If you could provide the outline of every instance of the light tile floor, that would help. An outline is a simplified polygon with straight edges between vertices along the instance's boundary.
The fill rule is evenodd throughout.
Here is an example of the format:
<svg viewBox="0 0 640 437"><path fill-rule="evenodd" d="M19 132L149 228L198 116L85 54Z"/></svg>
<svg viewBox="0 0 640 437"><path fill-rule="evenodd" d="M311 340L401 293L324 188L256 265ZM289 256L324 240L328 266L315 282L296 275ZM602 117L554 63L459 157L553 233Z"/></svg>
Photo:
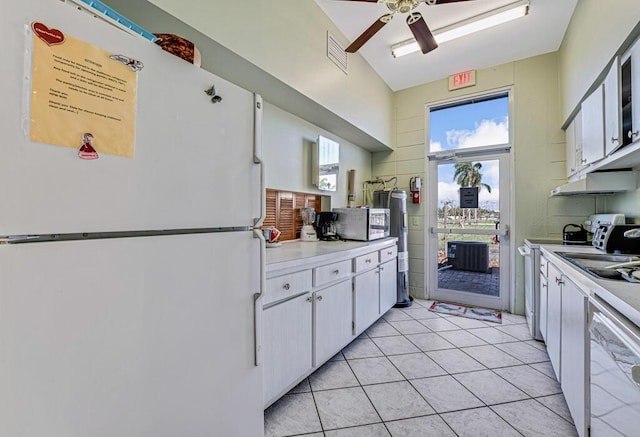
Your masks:
<svg viewBox="0 0 640 437"><path fill-rule="evenodd" d="M483 436L577 436L559 385L554 376L544 344L530 338L524 317L504 313L501 325L427 311L432 301L416 300L411 308L392 309L350 345L265 411L265 435L269 437L282 436L342 437Z"/></svg>

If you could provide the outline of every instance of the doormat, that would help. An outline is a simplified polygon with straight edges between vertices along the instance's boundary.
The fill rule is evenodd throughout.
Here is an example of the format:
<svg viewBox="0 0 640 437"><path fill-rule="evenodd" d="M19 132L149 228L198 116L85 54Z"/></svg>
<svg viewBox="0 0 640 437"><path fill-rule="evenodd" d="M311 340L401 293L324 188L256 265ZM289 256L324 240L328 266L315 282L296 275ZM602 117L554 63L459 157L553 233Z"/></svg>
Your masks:
<svg viewBox="0 0 640 437"><path fill-rule="evenodd" d="M462 305L444 302L434 302L429 309L431 311L446 314L470 318L485 321L497 323L502 323L501 311L490 309L475 307L469 307Z"/></svg>

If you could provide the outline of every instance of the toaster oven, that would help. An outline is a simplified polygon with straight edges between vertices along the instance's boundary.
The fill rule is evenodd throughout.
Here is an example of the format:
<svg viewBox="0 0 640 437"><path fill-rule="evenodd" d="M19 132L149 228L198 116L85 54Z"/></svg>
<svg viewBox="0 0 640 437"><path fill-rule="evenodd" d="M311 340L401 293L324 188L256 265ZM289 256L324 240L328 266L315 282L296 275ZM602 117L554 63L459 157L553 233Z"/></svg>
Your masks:
<svg viewBox="0 0 640 437"><path fill-rule="evenodd" d="M388 237L390 232L390 210L387 208L334 208L331 210L337 214L337 218L335 223L338 236L343 239L366 241Z"/></svg>

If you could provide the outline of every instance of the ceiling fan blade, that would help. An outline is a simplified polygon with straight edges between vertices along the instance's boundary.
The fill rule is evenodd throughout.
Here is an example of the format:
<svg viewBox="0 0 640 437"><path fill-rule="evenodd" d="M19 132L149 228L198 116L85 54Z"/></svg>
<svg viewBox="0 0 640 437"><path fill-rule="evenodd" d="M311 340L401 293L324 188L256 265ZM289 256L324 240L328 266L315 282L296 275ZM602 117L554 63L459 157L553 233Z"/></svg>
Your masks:
<svg viewBox="0 0 640 437"><path fill-rule="evenodd" d="M354 53L357 51L386 24L390 21L393 16L392 14L386 14L377 20L367 29L350 45L344 50L349 53Z"/></svg>
<svg viewBox="0 0 640 437"><path fill-rule="evenodd" d="M427 25L424 19L420 13L414 12L409 15L406 21L418 44L423 54L425 54L437 48L438 45Z"/></svg>

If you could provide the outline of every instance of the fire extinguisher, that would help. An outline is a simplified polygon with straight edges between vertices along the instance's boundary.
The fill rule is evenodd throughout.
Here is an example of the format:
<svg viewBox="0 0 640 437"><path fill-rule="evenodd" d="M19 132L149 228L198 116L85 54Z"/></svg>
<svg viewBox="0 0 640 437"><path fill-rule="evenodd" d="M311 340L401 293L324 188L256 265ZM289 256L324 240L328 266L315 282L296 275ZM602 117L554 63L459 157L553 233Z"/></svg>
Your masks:
<svg viewBox="0 0 640 437"><path fill-rule="evenodd" d="M415 204L419 204L420 202L421 180L421 178L417 176L413 177L411 177L410 182L410 190L412 194L412 203Z"/></svg>

